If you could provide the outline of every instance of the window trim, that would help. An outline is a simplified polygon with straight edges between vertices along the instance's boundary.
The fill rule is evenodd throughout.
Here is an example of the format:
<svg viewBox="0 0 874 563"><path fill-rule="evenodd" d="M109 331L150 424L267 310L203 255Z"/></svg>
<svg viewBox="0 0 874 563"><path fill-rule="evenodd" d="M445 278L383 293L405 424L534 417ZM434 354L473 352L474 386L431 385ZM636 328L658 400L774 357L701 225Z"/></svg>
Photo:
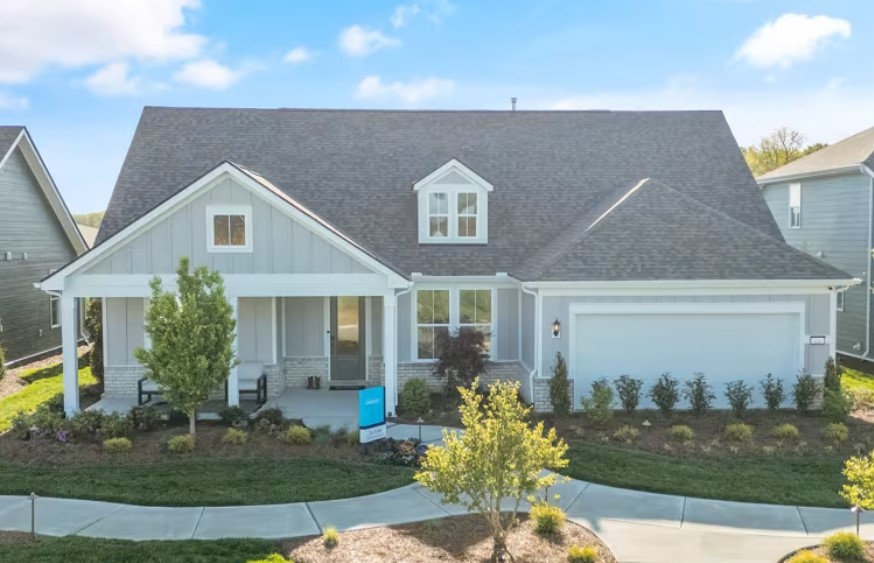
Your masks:
<svg viewBox="0 0 874 563"><path fill-rule="evenodd" d="M802 223L801 218L802 204L801 187L801 183L790 183L788 189L788 224L790 229L800 229ZM793 192L797 193L797 205L793 205ZM793 217L797 217L797 223L793 225ZM797 209L797 214L793 214L793 209Z"/></svg>
<svg viewBox="0 0 874 563"><path fill-rule="evenodd" d="M836 311L843 312L845 305L845 291L837 291L836 294Z"/></svg>
<svg viewBox="0 0 874 563"><path fill-rule="evenodd" d="M488 195L495 187L456 159L452 159L439 168L414 184L413 188L417 195L419 244L488 244ZM429 193L442 192L449 194L449 205L448 237L430 237L429 203L428 199ZM474 193L477 198L477 211L475 216L477 236L458 236L458 195L462 193ZM439 183L453 173L461 177L453 182Z"/></svg>
<svg viewBox="0 0 874 563"><path fill-rule="evenodd" d="M252 225L252 205L206 205L206 220L207 252L212 253L249 253L253 252ZM245 245L232 245L218 246L214 244L215 237L214 222L214 217L224 215L240 215L244 216L244 227Z"/></svg>
<svg viewBox="0 0 874 563"><path fill-rule="evenodd" d="M52 329L59 328L61 324L60 295L53 293L49 293L49 306L50 326ZM49 275L55 273L58 269L49 269ZM55 315L55 309L57 306L57 312ZM56 319L58 323L54 323Z"/></svg>
<svg viewBox="0 0 874 563"><path fill-rule="evenodd" d="M498 292L499 288L492 284L474 283L466 283L464 284L429 284L414 288L411 292L410 311L411 332L410 343L410 361L416 363L434 363L437 359L419 359L418 354L418 295L420 291L444 290L449 292L449 327L450 333L457 331L462 326L469 326L460 324L460 291L465 290L487 290L491 292L491 313L490 332L489 361L496 361L498 337L497 330L499 314L497 308Z"/></svg>
<svg viewBox="0 0 874 563"><path fill-rule="evenodd" d="M445 240L451 238L452 234L451 227L452 216L451 209L451 193L447 191L443 191L435 189L429 192L426 196L426 227L428 239L437 240ZM431 195L436 195L441 194L446 196L447 213L432 213L431 204ZM431 218L446 218L446 236L431 235Z"/></svg>

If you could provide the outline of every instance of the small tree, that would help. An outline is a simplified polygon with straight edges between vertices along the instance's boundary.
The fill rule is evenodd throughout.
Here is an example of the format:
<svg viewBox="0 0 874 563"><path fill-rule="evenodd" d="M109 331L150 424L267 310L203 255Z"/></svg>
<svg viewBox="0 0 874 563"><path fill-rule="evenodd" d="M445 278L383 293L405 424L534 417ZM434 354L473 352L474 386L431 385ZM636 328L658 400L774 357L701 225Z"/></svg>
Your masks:
<svg viewBox="0 0 874 563"><path fill-rule="evenodd" d="M867 456L850 458L846 462L842 473L849 482L842 487L841 496L852 506L857 506L865 510L874 510L874 451Z"/></svg>
<svg viewBox="0 0 874 563"><path fill-rule="evenodd" d="M834 357L829 357L826 362L824 368L823 386L825 390L841 391L841 382L842 370L837 364Z"/></svg>
<svg viewBox="0 0 874 563"><path fill-rule="evenodd" d="M558 416L565 416L570 413L571 405L571 400L569 392L569 382L568 371L566 363L560 352L556 352L555 362L552 367L552 377L549 384L550 401L552 405L554 414Z"/></svg>
<svg viewBox="0 0 874 563"><path fill-rule="evenodd" d="M91 344L91 348L89 359L92 375L102 384L104 377L103 344L102 315L102 300L98 298L89 298L84 321L85 328L89 335L89 340Z"/></svg>
<svg viewBox="0 0 874 563"><path fill-rule="evenodd" d="M459 388L462 399L460 411L465 430L461 434L443 430L443 446L430 447L422 462L422 467L414 478L424 486L442 495L444 502L462 504L486 517L493 539L492 561L503 561L509 554L507 547L508 534L518 522L517 515L521 501L556 483L559 477L554 473L542 473L543 468L558 470L569 465L565 455L567 447L552 428L546 433L542 420L533 427L527 422L531 409L517 402L518 382L497 382L490 387L489 401L484 404L483 397L475 392L477 381L469 388ZM501 506L509 498L511 507Z"/></svg>
<svg viewBox="0 0 874 563"><path fill-rule="evenodd" d="M477 377L485 373L488 354L485 345L485 335L477 329L465 327L452 334L444 333L438 336L435 344L440 352L432 374L442 379L445 378L447 383L447 390L453 390L460 386L468 386Z"/></svg>
<svg viewBox="0 0 874 563"><path fill-rule="evenodd" d="M233 342L236 323L233 318L231 306L226 299L221 275L202 266L189 273L189 260L182 257L177 273L178 293L164 290L160 279L156 277L150 282L151 300L146 316L146 329L151 339L151 349L135 349L135 356L146 369L149 378L165 389L164 398L175 408L189 416L191 434L195 434L195 421L197 408L207 400L210 391L226 381L230 370L237 363L233 351Z"/></svg>

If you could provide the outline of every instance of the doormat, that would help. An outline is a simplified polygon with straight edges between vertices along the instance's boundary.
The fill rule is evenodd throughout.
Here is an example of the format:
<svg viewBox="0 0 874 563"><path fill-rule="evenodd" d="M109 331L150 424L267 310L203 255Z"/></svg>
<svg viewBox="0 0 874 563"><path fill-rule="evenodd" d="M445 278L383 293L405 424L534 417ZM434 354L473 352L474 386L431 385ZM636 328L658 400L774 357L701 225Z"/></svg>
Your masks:
<svg viewBox="0 0 874 563"><path fill-rule="evenodd" d="M346 384L348 385L340 384L333 384L329 386L329 390L361 390L366 388L366 385L356 384Z"/></svg>

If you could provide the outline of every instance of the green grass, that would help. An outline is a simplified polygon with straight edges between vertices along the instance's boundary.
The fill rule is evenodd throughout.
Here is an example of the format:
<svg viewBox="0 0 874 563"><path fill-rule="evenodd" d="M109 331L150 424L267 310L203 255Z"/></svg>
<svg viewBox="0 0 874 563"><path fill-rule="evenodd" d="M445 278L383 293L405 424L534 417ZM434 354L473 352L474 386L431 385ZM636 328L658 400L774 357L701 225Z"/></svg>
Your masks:
<svg viewBox="0 0 874 563"><path fill-rule="evenodd" d="M381 492L412 483L413 469L405 467L365 464L334 460L302 458L279 460L245 459L229 460L206 459L147 465L110 464L98 465L69 465L51 466L31 464L21 465L0 462L0 495L23 495L32 491L42 496L100 500L142 505L181 506L251 505L339 499Z"/></svg>
<svg viewBox="0 0 874 563"><path fill-rule="evenodd" d="M848 368L844 368L843 374L841 378L842 386L849 389L860 387L867 388L874 392L874 377L858 370Z"/></svg>
<svg viewBox="0 0 874 563"><path fill-rule="evenodd" d="M838 493L844 481L841 473L845 456L820 454L795 457L723 457L715 459L678 458L606 445L588 444L572 444L568 454L570 465L563 473L574 478L612 486L655 492L706 498L751 502L847 508Z"/></svg>
<svg viewBox="0 0 874 563"><path fill-rule="evenodd" d="M225 540L203 541L198 540L178 541L148 541L142 542L66 537L52 538L44 537L33 543L3 544L0 548L0 560L21 563L66 563L74 561L78 563L102 563L110 561L114 563L158 563L171 562L176 563L237 562L242 563L263 558L277 550L276 542L265 540Z"/></svg>
<svg viewBox="0 0 874 563"><path fill-rule="evenodd" d="M30 383L19 391L0 400L0 432L4 432L11 427L12 419L20 412L33 412L40 405L63 391L63 385L62 364L58 364L41 369L26 372L20 377ZM98 382L91 373L90 366L79 369L79 381L80 387L91 385Z"/></svg>

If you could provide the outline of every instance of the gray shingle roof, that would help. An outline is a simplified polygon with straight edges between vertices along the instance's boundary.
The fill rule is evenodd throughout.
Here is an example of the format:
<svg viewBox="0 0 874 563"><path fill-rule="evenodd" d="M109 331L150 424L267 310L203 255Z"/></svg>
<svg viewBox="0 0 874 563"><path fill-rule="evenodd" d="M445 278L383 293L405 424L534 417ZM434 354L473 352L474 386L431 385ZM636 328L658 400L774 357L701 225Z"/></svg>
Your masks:
<svg viewBox="0 0 874 563"><path fill-rule="evenodd" d="M146 107L124 163L98 237L101 242L226 159L256 172L369 250L402 271L436 275L483 275L516 271L530 257L542 251L607 197L647 177L657 178L678 191L757 231L766 248L785 248L782 237L744 161L721 111L657 112L393 111L164 108ZM489 197L489 245L418 245L416 195L411 185L455 157L495 186ZM820 271L798 256L790 268L765 270L754 277L808 278ZM708 225L692 220L712 246L695 245L696 251L722 252L727 241L706 236ZM675 260L674 251L651 257L669 271ZM732 279L753 274L746 267L735 272L723 267L721 276Z"/></svg>
<svg viewBox="0 0 874 563"><path fill-rule="evenodd" d="M736 279L763 279L784 278L788 272L796 271L795 278L820 279L843 279L850 276L829 265L689 197L655 180L646 179L620 194L615 194L602 203L598 212L585 216L543 252L529 260L516 274L526 280L554 281Z"/></svg>
<svg viewBox="0 0 874 563"><path fill-rule="evenodd" d="M24 127L22 126L4 126L0 125L0 160L4 157L13 143L17 138Z"/></svg>
<svg viewBox="0 0 874 563"><path fill-rule="evenodd" d="M825 171L830 169L853 165L864 164L870 168L874 168L874 127L872 127L819 150L809 155L794 161L761 176L756 180L760 183L787 176L793 176Z"/></svg>

